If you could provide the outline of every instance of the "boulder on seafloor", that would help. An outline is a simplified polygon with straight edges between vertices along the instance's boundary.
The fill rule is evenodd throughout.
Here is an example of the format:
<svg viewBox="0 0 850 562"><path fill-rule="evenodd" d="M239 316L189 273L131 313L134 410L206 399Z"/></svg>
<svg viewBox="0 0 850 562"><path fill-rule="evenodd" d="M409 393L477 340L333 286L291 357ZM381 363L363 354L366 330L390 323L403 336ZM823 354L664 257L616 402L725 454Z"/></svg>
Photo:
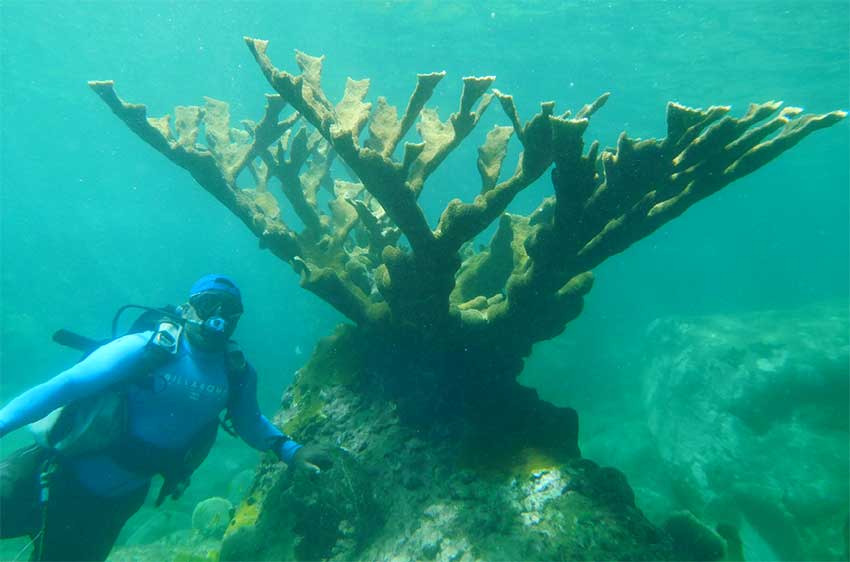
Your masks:
<svg viewBox="0 0 850 562"><path fill-rule="evenodd" d="M145 506L127 523L117 543L127 546L133 546L149 544L157 541L179 529L188 529L191 524L188 514L169 509L164 506L158 509L151 506Z"/></svg>
<svg viewBox="0 0 850 562"><path fill-rule="evenodd" d="M723 559L726 552L726 540L716 532L705 525L689 512L680 512L668 518L663 527L673 540L674 552L677 560L698 562L709 561L717 561Z"/></svg>
<svg viewBox="0 0 850 562"><path fill-rule="evenodd" d="M176 531L149 544L116 546L107 558L107 562L218 562L219 556L220 540L203 536L193 530L186 529Z"/></svg>
<svg viewBox="0 0 850 562"><path fill-rule="evenodd" d="M740 315L655 321L648 333L651 358L644 377L644 396L650 430L657 442L659 455L672 477L672 488L679 505L698 514L702 520L729 523L740 529L745 558L841 560L846 543L842 534L848 511L848 391L850 347L847 304L815 306L793 311L772 311Z"/></svg>

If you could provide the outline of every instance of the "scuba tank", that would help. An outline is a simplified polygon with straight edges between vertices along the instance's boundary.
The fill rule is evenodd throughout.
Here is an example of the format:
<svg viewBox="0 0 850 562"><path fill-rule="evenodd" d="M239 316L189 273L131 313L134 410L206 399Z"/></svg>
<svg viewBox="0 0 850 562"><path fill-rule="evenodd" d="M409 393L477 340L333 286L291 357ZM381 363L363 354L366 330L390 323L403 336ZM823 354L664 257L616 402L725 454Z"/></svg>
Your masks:
<svg viewBox="0 0 850 562"><path fill-rule="evenodd" d="M86 452L105 449L122 437L127 426L127 412L123 384L121 388L107 389L59 408L28 426L38 444L63 456L75 456ZM136 333L154 329L153 334L147 343L136 373L131 380L145 376L152 370L166 361L177 352L183 327L176 307L153 308L136 305L125 305L116 312L112 324L112 338L101 342L62 328L53 334L53 341L83 352L83 360L99 347L117 338L117 328L121 313L130 308L142 308L145 312L136 319L127 333Z"/></svg>

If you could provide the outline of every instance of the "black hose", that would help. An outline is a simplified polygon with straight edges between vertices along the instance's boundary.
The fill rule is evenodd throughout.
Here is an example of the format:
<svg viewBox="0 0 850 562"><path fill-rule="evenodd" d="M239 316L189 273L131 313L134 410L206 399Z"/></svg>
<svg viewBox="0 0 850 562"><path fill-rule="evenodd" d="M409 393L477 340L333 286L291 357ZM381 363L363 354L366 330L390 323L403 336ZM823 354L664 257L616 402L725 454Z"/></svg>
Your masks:
<svg viewBox="0 0 850 562"><path fill-rule="evenodd" d="M111 335L112 339L117 339L118 323L123 312L128 309L133 308L154 312L160 313L179 322L182 321L182 317L177 313L170 309L166 308L158 308L141 305L132 304L128 304L119 308L116 312L112 320Z"/></svg>

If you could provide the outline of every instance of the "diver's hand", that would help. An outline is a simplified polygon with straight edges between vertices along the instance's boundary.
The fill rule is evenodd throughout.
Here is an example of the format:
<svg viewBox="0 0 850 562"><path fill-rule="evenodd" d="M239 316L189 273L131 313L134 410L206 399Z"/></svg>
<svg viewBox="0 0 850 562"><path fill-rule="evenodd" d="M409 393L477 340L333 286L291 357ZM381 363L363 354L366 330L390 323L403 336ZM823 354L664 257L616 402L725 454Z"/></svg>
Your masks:
<svg viewBox="0 0 850 562"><path fill-rule="evenodd" d="M333 463L333 459L331 454L326 448L314 445L304 445L296 451L293 457L292 462L293 467L300 470L303 469L313 473L318 474L332 467Z"/></svg>

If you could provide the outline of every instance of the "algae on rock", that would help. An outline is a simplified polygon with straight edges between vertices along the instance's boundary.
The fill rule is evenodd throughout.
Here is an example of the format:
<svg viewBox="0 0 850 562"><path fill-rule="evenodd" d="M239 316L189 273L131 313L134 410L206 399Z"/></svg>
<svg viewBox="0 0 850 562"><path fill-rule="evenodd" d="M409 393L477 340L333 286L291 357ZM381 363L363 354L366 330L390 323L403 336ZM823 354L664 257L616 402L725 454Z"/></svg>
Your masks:
<svg viewBox="0 0 850 562"><path fill-rule="evenodd" d="M545 524L523 515L529 493L518 491L534 473L561 474L551 501L569 504L569 494L581 494L587 504L579 516L596 521L605 499L569 489L568 473L579 458L577 414L545 402L515 381L534 343L557 336L579 314L593 282L592 269L686 211L691 205L766 164L811 133L844 119L843 111L811 116L775 101L751 105L743 117L732 117L726 105L700 110L668 103L666 138L640 140L621 134L614 149L585 148L583 136L590 119L608 100L607 93L575 112L556 113L554 102L543 102L538 112L523 123L513 97L491 87L496 77L465 77L458 108L445 122L426 104L445 73L421 74L403 113L380 96L375 104L366 101L370 80L348 80L342 100L332 104L321 87L323 59L296 52L297 76L276 68L267 54L267 41L244 39L271 88L262 118L232 129L227 103L207 98L205 107L177 107L175 117L147 118L146 107L121 101L111 81L89 84L134 133L188 173L257 235L260 245L291 265L305 287L336 308L353 323L323 342L288 394L281 423L299 439L323 439L354 452L390 493L357 492L368 509L357 519L342 509L335 532L300 519L309 509L289 513L290 539L263 536L280 500L294 501L275 466L263 465L249 498L238 510L224 548L234 557L334 558L407 556L446 559L500 558L494 537L559 536L552 546L520 557L561 558L576 556L581 535L570 521L542 532L569 511L547 512ZM472 202L450 201L433 229L418 202L432 175L476 127L493 101L497 101L510 125L492 128L478 152L481 191ZM611 532L585 535L586 551L613 558L664 558L666 539L650 527L622 493L607 520ZM508 204L549 170L553 190L528 217L508 214ZM476 493L457 473L493 492L476 506L457 494ZM499 227L488 248L471 250L473 240L496 220ZM512 136L522 149L514 172L503 170ZM304 227L297 231L284 221L279 207L285 199ZM323 528L320 550L304 550L304 536ZM412 531L423 538L421 553L398 541ZM345 179L333 176L335 160L350 174ZM415 124L420 142L407 141ZM395 455L418 442L417 451ZM606 474L603 469L584 467L585 472ZM436 495L421 498L423 487Z"/></svg>

